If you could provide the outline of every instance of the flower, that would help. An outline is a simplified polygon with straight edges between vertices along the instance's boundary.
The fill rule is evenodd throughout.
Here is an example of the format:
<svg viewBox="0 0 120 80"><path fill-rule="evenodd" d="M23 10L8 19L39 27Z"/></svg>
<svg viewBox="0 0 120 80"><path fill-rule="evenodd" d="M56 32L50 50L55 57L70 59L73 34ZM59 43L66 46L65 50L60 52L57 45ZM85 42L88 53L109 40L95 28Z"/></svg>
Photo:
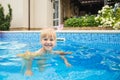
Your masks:
<svg viewBox="0 0 120 80"><path fill-rule="evenodd" d="M115 22L116 18L114 15L113 8L111 6L107 5L106 5L101 9L103 10L99 10L98 13L98 14L95 18L96 22L98 22L100 26L105 27L113 27L113 25L114 25L116 21Z"/></svg>
<svg viewBox="0 0 120 80"><path fill-rule="evenodd" d="M112 27L116 30L120 29L120 22L118 22Z"/></svg>

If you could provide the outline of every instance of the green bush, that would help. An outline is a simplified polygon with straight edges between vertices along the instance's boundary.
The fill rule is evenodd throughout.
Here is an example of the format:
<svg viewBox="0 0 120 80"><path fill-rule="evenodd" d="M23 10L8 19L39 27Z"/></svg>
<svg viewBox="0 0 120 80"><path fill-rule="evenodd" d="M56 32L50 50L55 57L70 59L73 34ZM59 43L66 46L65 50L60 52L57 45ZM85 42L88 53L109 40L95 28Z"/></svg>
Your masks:
<svg viewBox="0 0 120 80"><path fill-rule="evenodd" d="M96 21L100 23L100 25L98 26L105 27L112 27L114 23L114 20L115 18L113 14L114 14L113 11L113 10L112 6L106 5L103 7L102 8L102 9L98 11L98 14L96 18L95 19Z"/></svg>
<svg viewBox="0 0 120 80"><path fill-rule="evenodd" d="M86 26L84 27L91 26L98 26L98 24L95 20L95 15L84 15L86 16L82 16L78 18L70 18L66 20L64 25L67 27L71 27L69 26L74 27L81 27Z"/></svg>
<svg viewBox="0 0 120 80"><path fill-rule="evenodd" d="M83 21L84 19L83 26L92 26L90 27L94 26L98 26L98 24L95 20L95 15L89 15L91 16L88 15L84 16Z"/></svg>
<svg viewBox="0 0 120 80"><path fill-rule="evenodd" d="M108 27L115 29L120 29L120 4L115 4L117 5L113 7L108 5L103 6L101 10L99 10L97 16L93 15L88 15L82 16L78 18L71 18L66 20L64 24L66 27L83 27L81 26L85 27L90 26L92 27L93 26Z"/></svg>
<svg viewBox="0 0 120 80"><path fill-rule="evenodd" d="M116 22L120 22L120 8L117 8L115 12L115 16Z"/></svg>
<svg viewBox="0 0 120 80"><path fill-rule="evenodd" d="M4 9L0 3L0 30L9 30L10 29L10 25L12 18L12 10L10 4L8 4L9 11L10 12L6 15L5 16Z"/></svg>
<svg viewBox="0 0 120 80"><path fill-rule="evenodd" d="M120 17L120 7L116 7L112 8L114 7L107 5L105 5L102 9L98 11L98 14L95 19L100 25L98 26L105 27L110 27L116 29L117 29L118 26L118 29L120 29L119 27ZM117 27L116 26L117 24Z"/></svg>
<svg viewBox="0 0 120 80"><path fill-rule="evenodd" d="M64 26L77 27L79 26L79 18L70 18L66 20L65 21Z"/></svg>

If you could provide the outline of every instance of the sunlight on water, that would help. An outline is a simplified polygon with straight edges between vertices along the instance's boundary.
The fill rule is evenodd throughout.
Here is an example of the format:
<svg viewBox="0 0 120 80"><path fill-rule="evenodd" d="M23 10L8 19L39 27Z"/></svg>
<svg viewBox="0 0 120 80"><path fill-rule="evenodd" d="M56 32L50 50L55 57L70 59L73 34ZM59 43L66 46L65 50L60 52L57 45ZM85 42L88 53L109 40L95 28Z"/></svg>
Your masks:
<svg viewBox="0 0 120 80"><path fill-rule="evenodd" d="M14 41L10 42L0 42L0 49L20 49L26 46L26 44L20 43L17 41Z"/></svg>

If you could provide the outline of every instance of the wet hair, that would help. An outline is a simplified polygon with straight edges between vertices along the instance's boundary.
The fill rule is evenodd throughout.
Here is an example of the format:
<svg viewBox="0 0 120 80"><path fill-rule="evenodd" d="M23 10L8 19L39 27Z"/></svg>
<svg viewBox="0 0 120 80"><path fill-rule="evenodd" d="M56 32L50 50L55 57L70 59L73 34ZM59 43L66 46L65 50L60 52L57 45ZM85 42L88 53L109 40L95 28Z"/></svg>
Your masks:
<svg viewBox="0 0 120 80"><path fill-rule="evenodd" d="M54 29L50 28L45 28L47 29L42 29L41 33L41 37L40 35L41 39L46 37L50 38L48 37L52 37L55 41L56 39L56 33Z"/></svg>

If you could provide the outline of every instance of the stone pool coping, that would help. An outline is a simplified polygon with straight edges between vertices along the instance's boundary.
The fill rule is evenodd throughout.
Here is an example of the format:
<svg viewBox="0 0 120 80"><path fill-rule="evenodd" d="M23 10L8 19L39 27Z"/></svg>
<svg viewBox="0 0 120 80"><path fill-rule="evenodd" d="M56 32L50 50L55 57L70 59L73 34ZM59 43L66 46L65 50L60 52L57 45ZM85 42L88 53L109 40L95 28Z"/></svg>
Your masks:
<svg viewBox="0 0 120 80"><path fill-rule="evenodd" d="M120 30L56 30L56 32L60 32L69 33L120 33ZM32 30L30 31L0 31L0 33L4 33L5 32L9 33L20 32L41 32L41 30L37 30L37 31Z"/></svg>

